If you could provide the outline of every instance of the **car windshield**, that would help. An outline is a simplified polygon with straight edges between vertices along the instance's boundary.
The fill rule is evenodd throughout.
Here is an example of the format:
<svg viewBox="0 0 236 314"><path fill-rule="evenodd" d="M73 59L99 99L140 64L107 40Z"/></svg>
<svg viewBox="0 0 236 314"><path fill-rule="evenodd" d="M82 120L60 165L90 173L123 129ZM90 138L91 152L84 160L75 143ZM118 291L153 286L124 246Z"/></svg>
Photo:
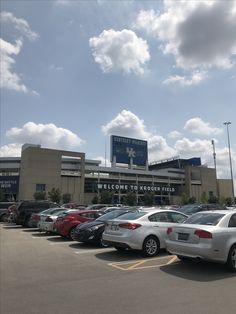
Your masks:
<svg viewBox="0 0 236 314"><path fill-rule="evenodd" d="M134 212L130 212L123 214L120 218L119 216L119 220L136 220L136 219L140 218L146 214L148 213L146 212L142 212L136 211Z"/></svg>
<svg viewBox="0 0 236 314"><path fill-rule="evenodd" d="M104 221L102 222L110 220L122 215L123 213L124 215L127 211L128 210L124 210L118 209L107 213L96 219L96 221Z"/></svg>
<svg viewBox="0 0 236 314"><path fill-rule="evenodd" d="M192 204L194 205L187 205L183 206L177 210L187 215L190 215L199 211L199 206L195 204L196 205Z"/></svg>
<svg viewBox="0 0 236 314"><path fill-rule="evenodd" d="M221 219L225 214L213 213L198 213L194 215L185 220L184 224L191 224L208 225L212 225L214 226L218 224Z"/></svg>

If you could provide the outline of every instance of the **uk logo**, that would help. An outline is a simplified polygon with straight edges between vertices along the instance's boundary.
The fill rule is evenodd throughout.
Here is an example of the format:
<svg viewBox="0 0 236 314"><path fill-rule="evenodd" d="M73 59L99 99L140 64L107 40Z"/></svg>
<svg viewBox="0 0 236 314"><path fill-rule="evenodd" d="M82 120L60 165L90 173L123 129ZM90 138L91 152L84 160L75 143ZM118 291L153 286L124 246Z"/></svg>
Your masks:
<svg viewBox="0 0 236 314"><path fill-rule="evenodd" d="M127 153L129 158L135 158L136 156L136 152L133 148L127 147L126 148L126 153Z"/></svg>

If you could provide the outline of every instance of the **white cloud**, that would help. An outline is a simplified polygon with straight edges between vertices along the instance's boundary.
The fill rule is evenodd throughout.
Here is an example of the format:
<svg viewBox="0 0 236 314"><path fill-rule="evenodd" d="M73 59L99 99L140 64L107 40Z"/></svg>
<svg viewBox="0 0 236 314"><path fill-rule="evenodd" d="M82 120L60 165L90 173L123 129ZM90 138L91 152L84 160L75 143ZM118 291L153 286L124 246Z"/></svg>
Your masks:
<svg viewBox="0 0 236 314"><path fill-rule="evenodd" d="M169 138L173 139L177 139L181 137L182 135L179 131L173 130L175 131L171 131L168 135Z"/></svg>
<svg viewBox="0 0 236 314"><path fill-rule="evenodd" d="M20 34L25 36L30 40L36 40L39 36L39 35L31 30L29 25L27 21L23 19L17 18L10 12L2 11L4 12L0 12L0 18L2 23L9 23L15 27L20 33Z"/></svg>
<svg viewBox="0 0 236 314"><path fill-rule="evenodd" d="M100 66L104 73L113 72L121 72L126 74L128 73L143 74L145 65L148 60L149 62L150 56L149 51L147 43L143 39L138 37L133 31L124 29L121 31L116 31L112 29L108 30L105 30L97 37L90 38L89 42L91 47L93 51L93 55L95 60Z"/></svg>
<svg viewBox="0 0 236 314"><path fill-rule="evenodd" d="M211 127L209 123L208 122L204 122L201 118L197 117L195 118L193 118L187 121L184 127L184 129L185 129L195 134L207 136L218 135L222 133L223 131L223 129L221 128L217 128Z"/></svg>
<svg viewBox="0 0 236 314"><path fill-rule="evenodd" d="M175 148L181 156L191 157L197 153L199 155L197 156L201 156L204 153L211 151L212 151L211 145L211 141L209 140L203 140L199 139L191 140L187 138L184 137L183 139L177 140L175 144Z"/></svg>
<svg viewBox="0 0 236 314"><path fill-rule="evenodd" d="M150 34L156 37L161 43L160 47L165 54L171 54L175 57L177 66L186 69L195 69L201 67L209 67L214 66L224 68L232 67L234 63L234 56L236 45L236 1L203 1L190 1L186 0L180 1L174 1L166 0L164 3L164 12L160 13L153 10L140 12L134 24L135 28L146 30Z"/></svg>
<svg viewBox="0 0 236 314"><path fill-rule="evenodd" d="M166 85L174 84L178 84L181 86L190 86L199 85L203 81L205 80L207 76L205 71L194 71L189 78L185 76L181 76L177 75L168 77L167 79L163 81L163 84Z"/></svg>
<svg viewBox="0 0 236 314"><path fill-rule="evenodd" d="M18 55L20 51L22 46L22 42L21 40L17 40L14 46L12 43L7 42L0 38L0 52L1 56L0 61L0 84L1 88L4 88L13 90L21 92L28 92L28 91L27 87L23 84L21 83L21 79L18 74L12 71L12 66L14 65L15 61L12 57L12 55Z"/></svg>
<svg viewBox="0 0 236 314"><path fill-rule="evenodd" d="M77 135L70 131L70 130L58 127L53 124L37 124L33 122L28 122L21 128L15 128L17 127L12 128L6 132L7 138L16 144L22 144L27 143L36 144L40 144L44 147L52 148L65 149L70 149L74 147L78 147L85 142L77 136Z"/></svg>
<svg viewBox="0 0 236 314"><path fill-rule="evenodd" d="M14 143L12 144L5 145L1 147L0 148L0 157L20 157L21 155L21 150L22 144Z"/></svg>
<svg viewBox="0 0 236 314"><path fill-rule="evenodd" d="M23 40L20 38L14 42L15 44L10 43L0 38L0 52L1 56L0 63L0 87L25 93L30 92L34 94L38 93L35 91L31 91L22 83L22 79L20 75L13 71L13 67L15 63L14 55L16 57L21 51L23 44ZM40 36L31 30L28 23L23 19L16 18L12 13L3 11L0 14L1 21L3 24L8 23L20 32L20 34L26 37L32 41L38 38Z"/></svg>

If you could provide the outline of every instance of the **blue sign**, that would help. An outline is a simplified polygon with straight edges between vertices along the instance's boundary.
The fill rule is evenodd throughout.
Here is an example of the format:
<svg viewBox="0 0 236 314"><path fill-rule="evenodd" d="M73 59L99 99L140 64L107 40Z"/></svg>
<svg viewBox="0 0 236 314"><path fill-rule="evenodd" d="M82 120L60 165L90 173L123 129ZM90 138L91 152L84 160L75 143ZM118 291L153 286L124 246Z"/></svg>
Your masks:
<svg viewBox="0 0 236 314"><path fill-rule="evenodd" d="M111 138L111 162L115 159L116 163L121 163L130 164L131 162L135 165L141 165L145 166L148 158L147 147L147 141L136 139L123 137L112 135Z"/></svg>
<svg viewBox="0 0 236 314"><path fill-rule="evenodd" d="M5 193L18 193L19 183L19 176L1 176L0 179L0 189Z"/></svg>

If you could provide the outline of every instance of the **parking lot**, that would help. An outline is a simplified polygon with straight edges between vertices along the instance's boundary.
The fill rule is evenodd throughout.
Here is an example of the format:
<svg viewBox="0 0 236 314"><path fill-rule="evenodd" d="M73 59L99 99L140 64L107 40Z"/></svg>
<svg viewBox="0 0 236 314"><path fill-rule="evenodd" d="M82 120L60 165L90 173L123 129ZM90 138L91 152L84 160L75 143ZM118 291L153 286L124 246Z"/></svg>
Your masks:
<svg viewBox="0 0 236 314"><path fill-rule="evenodd" d="M99 313L218 313L231 313L235 312L236 303L235 298L236 276L229 272L221 265L206 263L181 263L176 256L169 255L164 251L156 258L144 258L140 252L118 252L112 248L103 248L82 244L64 239L58 236L40 233L35 229L28 229L8 224L1 224L1 313L8 314L20 313L24 314L33 313L78 313L82 314Z"/></svg>

